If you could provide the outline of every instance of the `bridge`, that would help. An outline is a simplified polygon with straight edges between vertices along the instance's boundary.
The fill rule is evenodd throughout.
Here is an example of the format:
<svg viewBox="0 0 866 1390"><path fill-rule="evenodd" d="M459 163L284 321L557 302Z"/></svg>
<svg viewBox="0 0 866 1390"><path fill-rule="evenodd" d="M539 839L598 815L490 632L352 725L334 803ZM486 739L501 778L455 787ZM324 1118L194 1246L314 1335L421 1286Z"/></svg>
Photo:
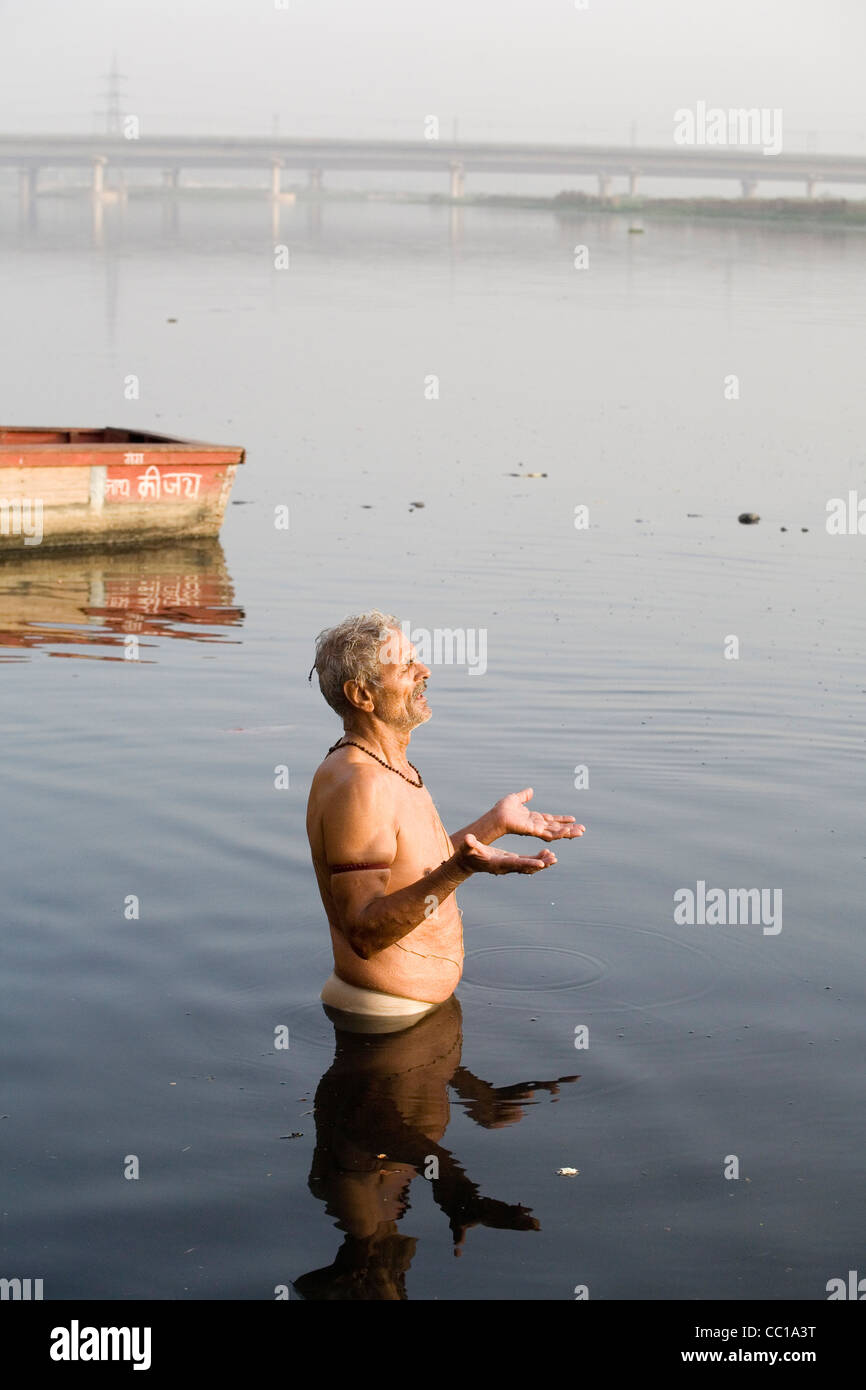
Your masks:
<svg viewBox="0 0 866 1390"><path fill-rule="evenodd" d="M444 175L452 201L464 198L468 174L588 175L597 178L600 196L609 196L612 179L624 179L630 195L635 193L639 179L658 178L739 181L744 198L753 195L760 183L802 183L809 198L818 184L866 185L866 156L795 153L764 154L759 147L670 146L662 147L457 142L436 140L402 141L213 136L151 136L136 138L113 135L0 135L0 167L18 169L21 205L28 206L37 192L40 170L78 167L88 171L90 192L96 200L109 197L104 176L109 169L151 168L161 170L166 192L178 189L182 169L260 169L268 171L270 196L279 200L284 170L306 172L312 194L319 192L328 171L424 172Z"/></svg>

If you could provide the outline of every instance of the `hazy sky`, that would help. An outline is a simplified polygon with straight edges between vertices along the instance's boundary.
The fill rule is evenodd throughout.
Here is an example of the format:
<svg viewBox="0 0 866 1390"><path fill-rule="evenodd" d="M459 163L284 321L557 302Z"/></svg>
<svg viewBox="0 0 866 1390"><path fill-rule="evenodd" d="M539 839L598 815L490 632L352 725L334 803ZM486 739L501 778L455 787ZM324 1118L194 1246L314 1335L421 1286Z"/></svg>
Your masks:
<svg viewBox="0 0 866 1390"><path fill-rule="evenodd" d="M866 150L866 0L590 0L583 11L571 0L0 0L3 81L0 85L0 130L92 130L104 128L104 79L115 49L125 78L122 110L140 117L142 132L270 132L277 114L283 133L369 135L422 138L424 116L438 114L444 139L458 117L460 138L627 141L633 119L640 143L670 143L673 110L705 100L709 105L782 107L788 148L806 146L808 131L818 132L817 148Z"/></svg>

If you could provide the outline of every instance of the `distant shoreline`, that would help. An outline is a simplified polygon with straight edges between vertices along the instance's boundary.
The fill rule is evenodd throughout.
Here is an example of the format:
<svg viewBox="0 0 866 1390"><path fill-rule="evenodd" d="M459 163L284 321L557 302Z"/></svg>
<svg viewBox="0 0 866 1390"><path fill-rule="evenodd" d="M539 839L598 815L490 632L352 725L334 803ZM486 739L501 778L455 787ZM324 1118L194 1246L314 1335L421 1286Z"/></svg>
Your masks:
<svg viewBox="0 0 866 1390"><path fill-rule="evenodd" d="M560 215L571 216L577 213L599 213L637 218L648 216L681 219L787 222L823 226L849 226L866 228L866 200L811 198L657 198L622 195L604 197L582 192L564 192L550 197L526 197L506 195L475 195L458 201L435 195L425 200L446 205L546 209Z"/></svg>
<svg viewBox="0 0 866 1390"><path fill-rule="evenodd" d="M446 194L407 191L323 189L312 195L306 186L286 186L279 199L286 204L368 203L436 206L458 208L545 210L566 218L587 213L629 217L634 221L644 217L686 220L784 223L789 225L866 228L866 199L824 198L721 198L708 196L697 198L657 198L623 194L604 197L581 191L565 191L549 196L475 193L456 199ZM268 191L252 186L183 185L170 191L163 187L131 184L125 188L126 197L136 201L237 199L241 201L270 201ZM87 195L89 189L79 186L57 186L40 189L39 198L76 198ZM119 190L109 187L107 202L116 202Z"/></svg>

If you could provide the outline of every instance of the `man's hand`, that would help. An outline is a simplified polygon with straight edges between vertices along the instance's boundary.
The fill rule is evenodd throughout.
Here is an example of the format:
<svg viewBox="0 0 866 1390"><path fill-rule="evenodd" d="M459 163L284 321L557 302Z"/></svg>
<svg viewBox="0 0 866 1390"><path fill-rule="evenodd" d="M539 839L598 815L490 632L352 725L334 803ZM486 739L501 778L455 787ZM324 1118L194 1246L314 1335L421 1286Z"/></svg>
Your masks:
<svg viewBox="0 0 866 1390"><path fill-rule="evenodd" d="M481 872L497 875L513 873L532 874L551 866L557 862L555 854L548 850L543 850L533 857L517 855L508 851L496 850L478 840L475 835L468 833L456 853L456 857L461 868L468 872Z"/></svg>
<svg viewBox="0 0 866 1390"><path fill-rule="evenodd" d="M560 816L530 811L526 804L533 796L533 788L527 788L517 793L513 793L500 800L493 809L492 814L499 829L497 837L507 834L512 834L532 836L546 841L576 838L583 835L586 826L576 823L574 816Z"/></svg>

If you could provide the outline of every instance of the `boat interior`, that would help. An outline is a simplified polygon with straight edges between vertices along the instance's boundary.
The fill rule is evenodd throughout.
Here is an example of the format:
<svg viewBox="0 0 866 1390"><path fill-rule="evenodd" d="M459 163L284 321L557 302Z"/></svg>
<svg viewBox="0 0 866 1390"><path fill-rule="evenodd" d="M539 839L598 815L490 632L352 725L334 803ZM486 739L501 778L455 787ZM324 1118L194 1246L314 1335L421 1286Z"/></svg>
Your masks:
<svg viewBox="0 0 866 1390"><path fill-rule="evenodd" d="M0 444L72 444L85 443L102 444L162 442L187 442L175 440L171 437L148 432L110 427L94 428L61 428L16 426L18 427L0 427Z"/></svg>

